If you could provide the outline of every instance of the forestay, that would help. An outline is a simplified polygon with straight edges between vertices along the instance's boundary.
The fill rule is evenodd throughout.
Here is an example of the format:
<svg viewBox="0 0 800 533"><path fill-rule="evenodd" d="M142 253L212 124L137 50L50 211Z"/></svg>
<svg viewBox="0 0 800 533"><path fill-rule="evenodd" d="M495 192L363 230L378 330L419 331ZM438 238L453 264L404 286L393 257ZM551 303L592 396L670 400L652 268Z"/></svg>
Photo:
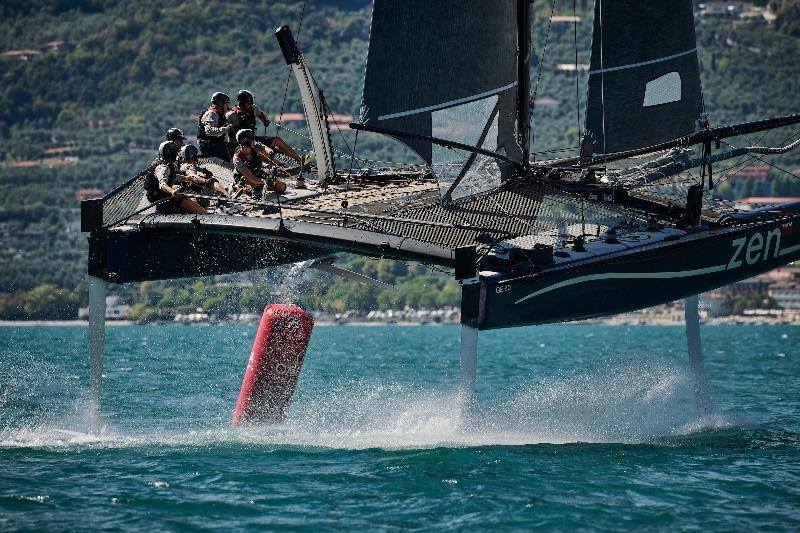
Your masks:
<svg viewBox="0 0 800 533"><path fill-rule="evenodd" d="M364 124L397 132L396 138L409 146L435 171L443 195L454 199L499 185L502 172L495 158L442 147L427 140L409 138L401 134L440 138L496 152L514 161L521 161L522 155L515 138L517 77L516 64L517 30L515 1L488 2L484 0L409 0L401 2L390 0L375 0L360 120Z"/></svg>
<svg viewBox="0 0 800 533"><path fill-rule="evenodd" d="M640 0L596 0L588 96L586 129L587 135L584 145L584 155L598 155L643 148L682 137L698 130L702 125L702 99L692 5L692 0L681 0L666 2L644 2Z"/></svg>

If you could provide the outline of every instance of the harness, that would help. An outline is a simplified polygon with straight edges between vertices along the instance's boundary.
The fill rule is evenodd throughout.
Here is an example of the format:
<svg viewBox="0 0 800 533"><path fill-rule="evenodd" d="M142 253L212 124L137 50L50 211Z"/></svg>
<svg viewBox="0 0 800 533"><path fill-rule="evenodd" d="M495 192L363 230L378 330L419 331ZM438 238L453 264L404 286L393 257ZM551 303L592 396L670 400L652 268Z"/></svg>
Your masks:
<svg viewBox="0 0 800 533"><path fill-rule="evenodd" d="M258 178L263 179L268 181L273 179L272 177L262 166L263 161L260 155L255 149L251 149L249 156L244 156L241 152L241 145L236 150L234 156L244 160L246 162L245 166ZM244 180L243 176L237 167L234 173L234 179L239 184L243 184Z"/></svg>
<svg viewBox="0 0 800 533"><path fill-rule="evenodd" d="M240 124L239 129L250 129L256 132L256 123L255 108L253 107L248 111L241 108L237 105L231 110L239 116Z"/></svg>
<svg viewBox="0 0 800 533"><path fill-rule="evenodd" d="M168 195L162 191L161 191L158 179L155 175L155 170L158 166L163 164L167 166L169 170L169 175L166 182L170 185L174 184L177 172L174 164L170 164L160 158L156 158L148 167L145 182L145 189L148 201L154 202Z"/></svg>
<svg viewBox="0 0 800 533"><path fill-rule="evenodd" d="M213 105L206 108L199 113L197 136L198 140L207 141L212 141L224 140L224 136L214 137L209 136L206 132L204 123L203 122L203 117L205 113L211 110L216 111L217 117L217 122L216 127L224 127L227 123L227 119L224 114L217 111Z"/></svg>

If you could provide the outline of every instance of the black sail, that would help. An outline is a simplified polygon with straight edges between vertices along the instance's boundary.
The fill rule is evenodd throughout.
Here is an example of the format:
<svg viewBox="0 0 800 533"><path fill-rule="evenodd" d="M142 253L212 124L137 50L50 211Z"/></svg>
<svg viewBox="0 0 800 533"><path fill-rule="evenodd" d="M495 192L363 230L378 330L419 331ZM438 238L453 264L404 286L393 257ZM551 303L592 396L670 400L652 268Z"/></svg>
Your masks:
<svg viewBox="0 0 800 533"><path fill-rule="evenodd" d="M679 138L697 130L702 125L702 99L692 5L692 0L658 1L647 2L640 0L596 0L586 119L587 137L584 152L596 155L636 149Z"/></svg>
<svg viewBox="0 0 800 533"><path fill-rule="evenodd" d="M517 162L522 157L515 138L516 116L516 50L517 44L516 1L456 0L375 0L361 111L361 122L370 126L411 134L442 138L498 152ZM428 141L412 139L398 135L397 139L405 143L436 171L436 161L454 154L441 153L440 148ZM469 165L481 163L473 161L466 166L462 155L455 155L462 164L452 164L453 179L467 173Z"/></svg>

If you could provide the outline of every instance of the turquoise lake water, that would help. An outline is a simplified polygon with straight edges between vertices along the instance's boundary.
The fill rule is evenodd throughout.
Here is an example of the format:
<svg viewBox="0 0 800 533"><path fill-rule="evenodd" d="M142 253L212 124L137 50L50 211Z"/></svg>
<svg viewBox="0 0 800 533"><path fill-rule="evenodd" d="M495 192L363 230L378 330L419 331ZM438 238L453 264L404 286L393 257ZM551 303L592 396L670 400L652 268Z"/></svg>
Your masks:
<svg viewBox="0 0 800 533"><path fill-rule="evenodd" d="M87 432L88 363L84 328L0 328L0 530L154 529L159 530L273 529L288 530L502 529L517 530L799 530L800 515L800 327L718 326L701 330L716 413L698 420L689 381L682 327L560 325L481 333L476 406L467 417L457 401L459 327L317 327L312 337L295 400L285 425L232 430L230 420L256 327L143 326L108 329L101 434Z"/></svg>

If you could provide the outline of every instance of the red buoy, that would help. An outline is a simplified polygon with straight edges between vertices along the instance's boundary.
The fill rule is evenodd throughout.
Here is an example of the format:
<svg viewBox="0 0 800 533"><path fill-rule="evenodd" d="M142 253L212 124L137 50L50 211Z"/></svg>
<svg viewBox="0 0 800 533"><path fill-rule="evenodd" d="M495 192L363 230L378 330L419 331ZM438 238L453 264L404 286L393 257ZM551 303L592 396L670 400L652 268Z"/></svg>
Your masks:
<svg viewBox="0 0 800 533"><path fill-rule="evenodd" d="M233 425L237 426L244 422L277 423L284 421L294 393L314 323L313 316L295 305L273 304L267 306L263 313L232 418Z"/></svg>

